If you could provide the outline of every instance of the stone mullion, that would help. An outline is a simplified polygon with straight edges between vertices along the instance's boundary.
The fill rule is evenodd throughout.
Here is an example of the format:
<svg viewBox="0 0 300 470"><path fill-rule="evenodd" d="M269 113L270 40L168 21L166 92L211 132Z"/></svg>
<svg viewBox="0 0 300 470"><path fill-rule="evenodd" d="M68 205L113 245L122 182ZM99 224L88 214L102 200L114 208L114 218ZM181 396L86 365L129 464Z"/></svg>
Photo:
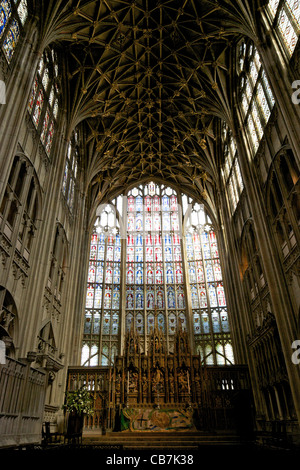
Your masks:
<svg viewBox="0 0 300 470"><path fill-rule="evenodd" d="M124 238L121 237L121 252L120 275L120 289L121 293L120 298L122 299L120 313L120 324L119 345L120 343L119 351L119 355L123 357L124 351L124 342L126 331L126 271L127 249L127 197L122 197L122 212L124 220L124 227L123 232Z"/></svg>
<svg viewBox="0 0 300 470"><path fill-rule="evenodd" d="M31 199L29 203L29 207L25 210L25 196L23 199L23 208L24 206L23 217L25 226L22 238L20 237L22 241L21 255L23 255L24 251L24 250L27 246L27 240L30 227L34 227L33 226L34 221L32 220L31 213L32 213L36 197L37 197L37 190L35 182L34 184L34 188L31 195ZM28 192L29 194L31 184L33 180L33 168L29 168L26 184L27 188L26 189L26 195L28 198Z"/></svg>
<svg viewBox="0 0 300 470"><path fill-rule="evenodd" d="M167 351L171 350L170 349L169 327L169 311L168 306L167 285L166 267L165 252L165 247L163 225L163 221L162 200L162 196L160 193L160 211L161 229L160 234L161 232L161 239L162 259L163 281L163 287L165 302L165 322L166 332L165 334L167 346Z"/></svg>
<svg viewBox="0 0 300 470"><path fill-rule="evenodd" d="M101 305L100 314L101 312L100 320L99 345L98 358L98 362L101 367L102 359L102 348L104 340L103 337L104 313L105 315L104 307L104 303L106 287L106 268L107 246L107 237L105 237L104 253L103 268L103 277L102 290ZM98 249L98 244L97 246L97 251Z"/></svg>
<svg viewBox="0 0 300 470"><path fill-rule="evenodd" d="M205 261L203 248L201 236L201 232L198 228L198 232L200 240L201 254L203 266L203 270L205 289L206 290L207 304L208 318L210 329L210 341L212 349L213 361L215 365L216 363L216 353L214 336L213 331L212 317L211 310L209 294L208 284L206 272L206 265ZM209 241L210 256L211 256L211 252L210 243Z"/></svg>
<svg viewBox="0 0 300 470"><path fill-rule="evenodd" d="M186 240L184 235L183 226L183 208L182 199L180 194L178 194L179 202L178 200L178 207L182 208L180 212L178 209L179 227L179 232L181 235L180 239L181 253L181 263L183 275L183 281L184 292L186 300L186 307L185 307L187 323L187 330L189 338L192 352L195 347L195 341L193 332L193 328L194 322L192 305L190 291L191 293L190 286L189 271L188 266L186 246ZM199 299L199 295L198 282L197 284L197 289L198 301ZM195 276L196 274L196 267L195 269ZM189 289L189 295L187 294ZM199 305L200 307L200 300Z"/></svg>

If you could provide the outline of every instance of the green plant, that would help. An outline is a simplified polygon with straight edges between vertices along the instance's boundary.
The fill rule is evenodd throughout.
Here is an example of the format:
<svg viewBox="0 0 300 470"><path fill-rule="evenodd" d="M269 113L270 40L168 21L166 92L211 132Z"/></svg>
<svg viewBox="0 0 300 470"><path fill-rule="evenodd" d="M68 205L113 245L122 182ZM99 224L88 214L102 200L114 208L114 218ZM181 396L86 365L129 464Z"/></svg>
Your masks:
<svg viewBox="0 0 300 470"><path fill-rule="evenodd" d="M79 388L81 389L66 392L66 400L64 406L63 404L63 409L69 412L76 412L79 414L85 414L89 415L93 414L94 410L94 403L90 393L85 387Z"/></svg>

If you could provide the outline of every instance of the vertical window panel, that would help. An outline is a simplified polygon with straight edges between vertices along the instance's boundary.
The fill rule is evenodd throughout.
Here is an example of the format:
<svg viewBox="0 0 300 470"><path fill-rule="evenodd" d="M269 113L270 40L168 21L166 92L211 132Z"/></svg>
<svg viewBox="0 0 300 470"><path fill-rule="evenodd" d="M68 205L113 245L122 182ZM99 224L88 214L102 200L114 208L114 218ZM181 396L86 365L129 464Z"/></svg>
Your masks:
<svg viewBox="0 0 300 470"><path fill-rule="evenodd" d="M218 244L215 230L203 206L194 204L189 218L186 225L186 246L190 250L188 275L190 287L193 324L193 329L195 337L196 348L201 354L202 361L208 364L219 364L221 360L225 363L226 357L218 355L218 345L221 337L224 341L230 341L230 333L227 321L222 322L223 317L227 319L227 307L224 287L222 279L222 273L220 264ZM234 156L236 152L236 146L231 143L228 147ZM223 133L225 139L227 132ZM230 362L233 362L231 355L230 357ZM196 219L199 222L195 225ZM197 261L197 258L201 258L201 260Z"/></svg>

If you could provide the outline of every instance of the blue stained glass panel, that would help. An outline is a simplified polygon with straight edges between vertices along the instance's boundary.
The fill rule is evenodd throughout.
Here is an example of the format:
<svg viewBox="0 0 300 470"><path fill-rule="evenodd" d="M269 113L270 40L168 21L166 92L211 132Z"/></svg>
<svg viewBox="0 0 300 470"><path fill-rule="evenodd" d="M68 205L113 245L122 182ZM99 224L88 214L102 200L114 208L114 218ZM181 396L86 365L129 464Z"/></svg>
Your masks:
<svg viewBox="0 0 300 470"><path fill-rule="evenodd" d="M168 308L175 308L175 292L173 287L169 286L167 290L167 298Z"/></svg>
<svg viewBox="0 0 300 470"><path fill-rule="evenodd" d="M175 334L176 330L176 317L174 313L172 313L169 315L168 324L168 330L171 335Z"/></svg>
<svg viewBox="0 0 300 470"><path fill-rule="evenodd" d="M174 278L173 269L172 265L167 265L166 273L167 279L167 283L169 284L174 283Z"/></svg>
<svg viewBox="0 0 300 470"><path fill-rule="evenodd" d="M144 294L142 289L140 288L138 288L136 292L136 308L138 309L142 309L144 305Z"/></svg>
<svg viewBox="0 0 300 470"><path fill-rule="evenodd" d="M154 297L154 293L153 289L148 289L147 292L147 309L152 309L154 308L154 304L155 300Z"/></svg>
<svg viewBox="0 0 300 470"><path fill-rule="evenodd" d="M212 282L214 281L214 277L213 273L212 264L210 260L206 262L206 272L207 280L208 282Z"/></svg>
<svg viewBox="0 0 300 470"><path fill-rule="evenodd" d="M158 290L156 294L156 303L158 308L160 309L164 308L164 294L162 290Z"/></svg>
<svg viewBox="0 0 300 470"><path fill-rule="evenodd" d="M136 262L142 262L143 260L143 248L141 247L137 247L135 251L136 255Z"/></svg>
<svg viewBox="0 0 300 470"><path fill-rule="evenodd" d="M165 194L162 198L162 210L165 211L169 211L169 197L166 195Z"/></svg>
<svg viewBox="0 0 300 470"><path fill-rule="evenodd" d="M17 20L14 19L11 24L11 26L8 32L5 40L3 44L3 48L8 61L10 62L15 49L17 43L19 39L20 33L19 26Z"/></svg>
<svg viewBox="0 0 300 470"><path fill-rule="evenodd" d="M126 308L129 309L133 309L134 307L134 299L133 290L131 288L127 288L126 301Z"/></svg>
<svg viewBox="0 0 300 470"><path fill-rule="evenodd" d="M153 330L154 326L154 316L153 314L149 314L147 319L147 323L148 329L149 332Z"/></svg>
<svg viewBox="0 0 300 470"><path fill-rule="evenodd" d="M192 304L192 308L197 308L199 307L199 303L197 289L194 285L191 290L191 296Z"/></svg>
<svg viewBox="0 0 300 470"><path fill-rule="evenodd" d="M114 287L113 291L112 308L113 309L119 309L120 297L120 291L118 286L117 286L115 287Z"/></svg>
<svg viewBox="0 0 300 470"><path fill-rule="evenodd" d="M162 269L160 266L156 269L155 276L155 280L156 284L162 284L163 282L163 274Z"/></svg>
<svg viewBox="0 0 300 470"><path fill-rule="evenodd" d="M199 334L201 333L200 324L200 317L199 313L195 313L194 316L194 334L198 335Z"/></svg>
<svg viewBox="0 0 300 470"><path fill-rule="evenodd" d="M3 0L0 5L0 37L1 37L5 28L7 24L7 22L11 15L11 5L9 0Z"/></svg>
<svg viewBox="0 0 300 470"><path fill-rule="evenodd" d="M116 262L119 262L121 259L121 249L118 245L117 247L116 245L114 253L114 258Z"/></svg>
<svg viewBox="0 0 300 470"><path fill-rule="evenodd" d="M141 215L138 215L136 218L136 231L142 231L143 229L143 219Z"/></svg>
<svg viewBox="0 0 300 470"><path fill-rule="evenodd" d="M98 313L94 313L93 324L93 334L99 334L100 332L100 323L101 315Z"/></svg>
<svg viewBox="0 0 300 470"><path fill-rule="evenodd" d="M101 308L102 296L102 284L98 284L98 282L95 286L95 294L94 307L97 308Z"/></svg>
<svg viewBox="0 0 300 470"><path fill-rule="evenodd" d="M103 327L103 334L109 334L110 332L110 321L111 319L110 314L106 313L104 316Z"/></svg>
<svg viewBox="0 0 300 470"><path fill-rule="evenodd" d="M170 246L165 246L165 259L168 263L168 261L172 261L172 251Z"/></svg>
<svg viewBox="0 0 300 470"><path fill-rule="evenodd" d="M139 284L143 284L143 273L142 266L140 265L138 265L136 269L136 283Z"/></svg>
<svg viewBox="0 0 300 470"><path fill-rule="evenodd" d="M90 334L91 332L91 326L92 326L91 322L92 316L90 312L87 312L85 316L84 330L84 334Z"/></svg>
<svg viewBox="0 0 300 470"><path fill-rule="evenodd" d="M209 294L210 306L212 307L216 307L217 305L217 298L215 286L211 285L209 287Z"/></svg>
<svg viewBox="0 0 300 470"><path fill-rule="evenodd" d="M180 286L177 291L177 308L181 309L184 308L185 308L185 299L184 295L183 288Z"/></svg>
<svg viewBox="0 0 300 470"><path fill-rule="evenodd" d="M136 199L136 210L137 212L141 212L143 209L143 198L141 196L137 196Z"/></svg>
<svg viewBox="0 0 300 470"><path fill-rule="evenodd" d="M222 308L221 315L221 319L222 331L227 332L229 332L229 325L228 318L226 310L223 310Z"/></svg>
<svg viewBox="0 0 300 470"><path fill-rule="evenodd" d="M203 313L201 316L202 320L202 329L204 334L206 334L210 332L210 327L208 314L207 313Z"/></svg>
<svg viewBox="0 0 300 470"><path fill-rule="evenodd" d="M143 243L143 239L141 234L138 234L136 237L136 245L140 247L142 247Z"/></svg>
<svg viewBox="0 0 300 470"><path fill-rule="evenodd" d="M182 329L186 331L187 329L186 321L186 317L184 313L180 313L178 317L178 320L181 325Z"/></svg>
<svg viewBox="0 0 300 470"><path fill-rule="evenodd" d="M138 333L139 334L143 334L144 330L144 319L142 315L140 313L136 315L136 329Z"/></svg>
<svg viewBox="0 0 300 470"><path fill-rule="evenodd" d="M206 308L207 306L207 298L206 291L205 287L201 287L199 292L200 294L200 307L202 308Z"/></svg>
<svg viewBox="0 0 300 470"><path fill-rule="evenodd" d="M104 301L104 308L106 309L110 309L111 307L111 287L107 286L106 286L105 290Z"/></svg>
<svg viewBox="0 0 300 470"><path fill-rule="evenodd" d="M112 335L116 335L118 334L119 324L119 315L115 313L113 314L112 325Z"/></svg>
<svg viewBox="0 0 300 470"><path fill-rule="evenodd" d="M127 271L126 280L128 284L133 284L134 282L134 274L133 269L130 265L130 267L128 267Z"/></svg>
<svg viewBox="0 0 300 470"><path fill-rule="evenodd" d="M131 325L133 321L133 316L131 313L127 315L126 318L126 330L129 331L131 327Z"/></svg>
<svg viewBox="0 0 300 470"><path fill-rule="evenodd" d="M216 334L217 333L221 331L219 319L219 314L217 310L213 310L215 311L212 311L212 324L213 330Z"/></svg>
<svg viewBox="0 0 300 470"><path fill-rule="evenodd" d="M163 314L161 313L157 315L158 323L158 327L164 334L165 330L165 318Z"/></svg>

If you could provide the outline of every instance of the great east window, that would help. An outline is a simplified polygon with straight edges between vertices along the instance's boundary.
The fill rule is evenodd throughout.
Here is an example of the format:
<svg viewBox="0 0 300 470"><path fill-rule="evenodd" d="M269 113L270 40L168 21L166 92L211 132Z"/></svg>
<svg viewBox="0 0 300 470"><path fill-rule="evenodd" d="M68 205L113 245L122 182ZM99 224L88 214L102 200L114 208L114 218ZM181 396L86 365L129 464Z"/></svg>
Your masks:
<svg viewBox="0 0 300 470"><path fill-rule="evenodd" d="M141 350L147 355L150 335L156 321L165 336L169 353L174 351L174 336L179 327L188 331L193 339L195 353L199 354L204 364L230 364L234 363L228 318L228 314L216 231L203 205L195 203L192 199L168 186L150 182L132 189L124 196L120 196L109 204L105 204L99 208L90 242L90 248L81 363L83 365L111 365L116 355L120 353L120 339L132 326L139 335Z"/></svg>

